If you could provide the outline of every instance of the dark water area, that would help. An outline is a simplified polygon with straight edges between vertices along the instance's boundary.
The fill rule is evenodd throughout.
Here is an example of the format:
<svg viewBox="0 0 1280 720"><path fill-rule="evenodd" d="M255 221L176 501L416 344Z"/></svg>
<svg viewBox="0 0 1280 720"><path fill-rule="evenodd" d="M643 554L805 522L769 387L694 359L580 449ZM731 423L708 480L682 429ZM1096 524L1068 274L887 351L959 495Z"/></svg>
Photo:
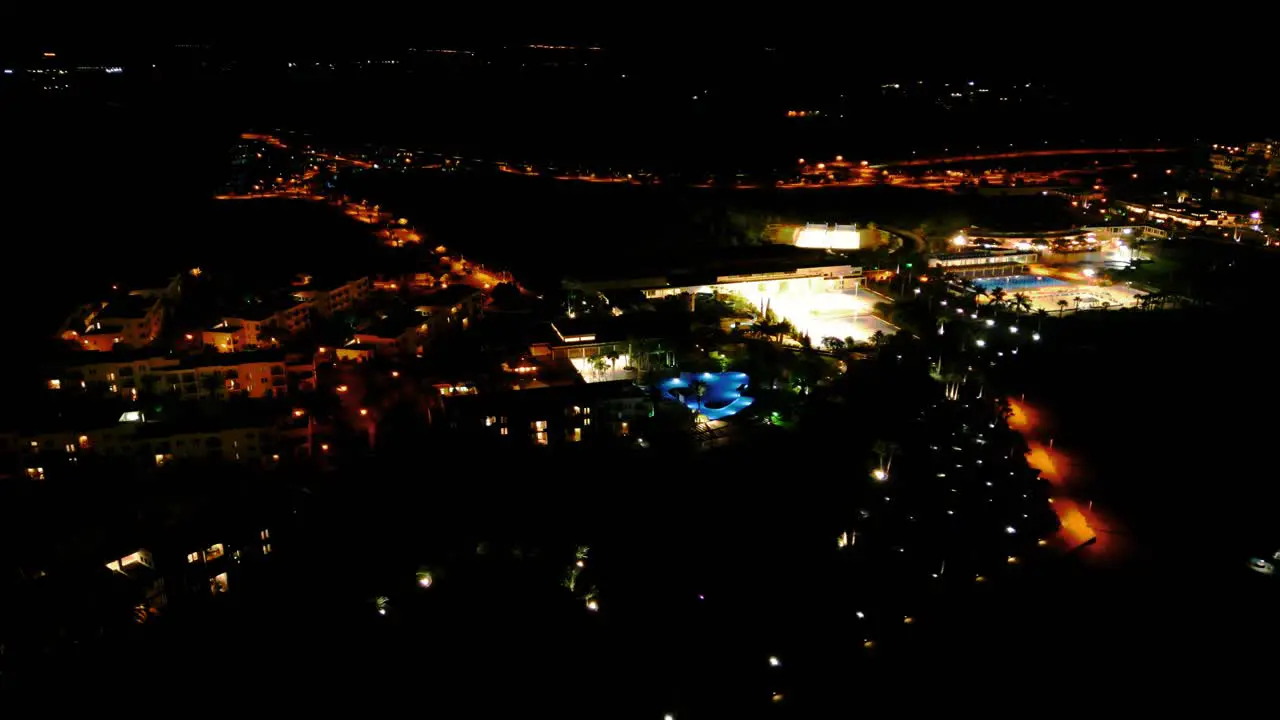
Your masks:
<svg viewBox="0 0 1280 720"><path fill-rule="evenodd" d="M1147 561L1164 566L1191 562L1196 567L1242 564L1248 557L1280 549L1280 487L1274 481L1274 425L1267 414L1280 397L1259 323L1266 320L1247 311L1187 310L1166 312L1090 314L1044 323L1046 342L1009 387L1026 389L1027 398L1048 411L1057 444L1081 462L1082 496L1107 509Z"/></svg>

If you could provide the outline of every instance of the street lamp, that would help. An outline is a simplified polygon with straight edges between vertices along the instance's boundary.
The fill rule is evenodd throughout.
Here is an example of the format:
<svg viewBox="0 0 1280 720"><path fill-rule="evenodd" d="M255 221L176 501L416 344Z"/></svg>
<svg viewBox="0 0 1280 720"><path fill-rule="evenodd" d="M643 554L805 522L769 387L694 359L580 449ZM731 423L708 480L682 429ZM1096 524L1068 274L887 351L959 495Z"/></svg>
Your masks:
<svg viewBox="0 0 1280 720"><path fill-rule="evenodd" d="M871 472L873 479L879 481L883 481L887 479L887 474L885 470L877 468Z"/></svg>
<svg viewBox="0 0 1280 720"><path fill-rule="evenodd" d="M987 342L983 339L976 339L975 344L979 347L985 347L986 343Z"/></svg>

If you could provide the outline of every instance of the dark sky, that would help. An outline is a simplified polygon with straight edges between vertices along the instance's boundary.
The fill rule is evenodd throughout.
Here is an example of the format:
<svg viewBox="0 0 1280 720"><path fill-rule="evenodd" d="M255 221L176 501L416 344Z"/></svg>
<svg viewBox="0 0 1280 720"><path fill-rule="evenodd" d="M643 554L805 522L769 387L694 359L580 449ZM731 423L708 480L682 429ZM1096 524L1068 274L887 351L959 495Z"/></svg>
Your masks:
<svg viewBox="0 0 1280 720"><path fill-rule="evenodd" d="M1062 75L1177 77L1192 86L1208 89L1216 83L1275 75L1275 35L1280 25L1280 9L1227 2L1186 14L1167 4L1089 5L990 3L846 4L820 12L744 4L713 10L631 4L525 9L487 7L482 11L436 3L404 6L308 6L304 12L254 9L235 12L196 10L197 5L173 6L161 13L122 9L119 5L69 12L40 9L0 10L0 58L8 60L49 49L86 55L135 56L180 43L205 43L232 54L271 55L304 52L337 55L396 47L441 45L475 47L525 43L594 44L661 63L731 64L737 51L767 47L812 60L813 74L879 73L886 70L935 75L968 72Z"/></svg>

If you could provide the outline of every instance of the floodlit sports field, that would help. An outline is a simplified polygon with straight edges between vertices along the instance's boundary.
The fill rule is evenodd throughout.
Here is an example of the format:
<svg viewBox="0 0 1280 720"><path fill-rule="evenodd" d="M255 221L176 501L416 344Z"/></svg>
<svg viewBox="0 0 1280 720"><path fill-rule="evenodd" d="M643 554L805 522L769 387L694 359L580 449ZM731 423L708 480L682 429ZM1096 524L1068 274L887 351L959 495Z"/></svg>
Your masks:
<svg viewBox="0 0 1280 720"><path fill-rule="evenodd" d="M825 286L815 287L804 286L795 290L759 293L755 285L743 283L744 287L734 287L729 290L745 296L758 307L769 306L778 317L787 319L799 330L809 335L816 346L824 337L853 338L859 342L866 342L878 331L890 336L898 331L896 327L871 314L874 303L885 299L862 290L848 289L832 289Z"/></svg>

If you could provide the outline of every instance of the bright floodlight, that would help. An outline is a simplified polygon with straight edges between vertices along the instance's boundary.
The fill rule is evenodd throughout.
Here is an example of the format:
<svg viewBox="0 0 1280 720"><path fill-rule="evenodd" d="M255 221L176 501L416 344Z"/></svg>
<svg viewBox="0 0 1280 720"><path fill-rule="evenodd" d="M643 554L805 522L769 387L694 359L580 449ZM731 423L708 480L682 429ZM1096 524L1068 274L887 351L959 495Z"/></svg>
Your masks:
<svg viewBox="0 0 1280 720"><path fill-rule="evenodd" d="M860 248L860 238L859 233L853 225L843 225L837 224L831 227L823 223L810 223L798 230L795 235L794 246L802 248L811 248L841 250L856 250Z"/></svg>
<svg viewBox="0 0 1280 720"><path fill-rule="evenodd" d="M1033 333L1032 336L1033 341L1037 341L1040 340L1040 334L1038 333Z"/></svg>
<svg viewBox="0 0 1280 720"><path fill-rule="evenodd" d="M872 477L878 481L884 481L887 477L887 473L882 469L878 468L874 470L873 469L872 473Z"/></svg>
<svg viewBox="0 0 1280 720"><path fill-rule="evenodd" d="M1096 275L1096 271L1092 268L1085 268L1082 273L1087 277L1093 277Z"/></svg>
<svg viewBox="0 0 1280 720"><path fill-rule="evenodd" d="M967 243L966 237L962 234L958 234L951 239L950 243L958 247L963 246Z"/></svg>
<svg viewBox="0 0 1280 720"><path fill-rule="evenodd" d="M1016 530L1013 526L1008 526L1004 529L1006 533L1012 535L1012 534L1016 534Z"/></svg>
<svg viewBox="0 0 1280 720"><path fill-rule="evenodd" d="M1009 330L1010 330L1011 333L1016 333L1019 331L1018 330L1017 326L1010 326Z"/></svg>
<svg viewBox="0 0 1280 720"><path fill-rule="evenodd" d="M770 656L768 659L769 665L772 667L779 667L781 664L779 659L775 656Z"/></svg>
<svg viewBox="0 0 1280 720"><path fill-rule="evenodd" d="M995 325L995 320L990 318L989 317L986 321L986 325L990 327Z"/></svg>
<svg viewBox="0 0 1280 720"><path fill-rule="evenodd" d="M986 343L984 339L979 339L974 343L979 347L985 347Z"/></svg>
<svg viewBox="0 0 1280 720"><path fill-rule="evenodd" d="M589 600L586 604L586 608L590 611L594 612L598 611L599 607L597 601L593 600Z"/></svg>

